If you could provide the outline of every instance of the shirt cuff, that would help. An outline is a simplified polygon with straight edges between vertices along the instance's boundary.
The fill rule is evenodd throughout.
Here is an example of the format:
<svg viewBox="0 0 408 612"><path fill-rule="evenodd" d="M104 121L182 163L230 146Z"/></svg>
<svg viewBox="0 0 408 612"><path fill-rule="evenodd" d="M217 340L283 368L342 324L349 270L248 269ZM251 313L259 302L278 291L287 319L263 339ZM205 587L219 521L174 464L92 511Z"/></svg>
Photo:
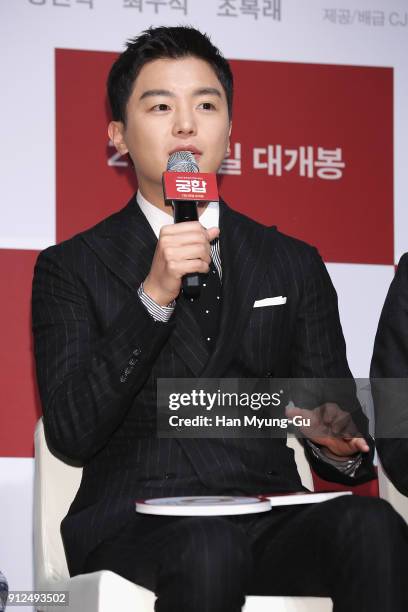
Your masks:
<svg viewBox="0 0 408 612"><path fill-rule="evenodd" d="M342 473L350 477L355 477L355 475L362 462L363 457L360 451L356 456L346 460L342 459L336 460L329 457L325 455L324 451L308 439L306 437L305 441L311 449L315 457L325 463L335 468Z"/></svg>
<svg viewBox="0 0 408 612"><path fill-rule="evenodd" d="M174 311L176 303L175 299L166 306L162 306L158 304L149 296L144 292L143 288L143 284L142 282L137 291L139 298L151 317L156 321L164 322L164 323L168 322L170 318Z"/></svg>

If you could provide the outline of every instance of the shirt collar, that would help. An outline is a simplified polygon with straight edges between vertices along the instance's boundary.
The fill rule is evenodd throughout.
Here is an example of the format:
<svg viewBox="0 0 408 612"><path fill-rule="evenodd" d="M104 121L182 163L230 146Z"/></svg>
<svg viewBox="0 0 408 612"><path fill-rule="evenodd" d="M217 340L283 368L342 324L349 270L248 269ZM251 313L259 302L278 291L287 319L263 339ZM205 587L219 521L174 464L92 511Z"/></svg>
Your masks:
<svg viewBox="0 0 408 612"><path fill-rule="evenodd" d="M138 190L136 197L138 205L147 219L157 238L159 237L161 227L170 224L174 223L173 215L167 213L152 204L141 194L140 190ZM204 212L199 217L200 222L207 230L211 227L219 227L219 203L216 201L211 201L208 204Z"/></svg>

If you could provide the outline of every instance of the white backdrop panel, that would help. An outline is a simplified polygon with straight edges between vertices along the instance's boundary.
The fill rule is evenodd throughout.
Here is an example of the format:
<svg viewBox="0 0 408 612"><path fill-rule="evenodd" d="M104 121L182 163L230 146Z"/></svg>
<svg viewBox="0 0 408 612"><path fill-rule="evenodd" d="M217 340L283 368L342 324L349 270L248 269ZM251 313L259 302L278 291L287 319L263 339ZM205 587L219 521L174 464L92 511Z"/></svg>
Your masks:
<svg viewBox="0 0 408 612"><path fill-rule="evenodd" d="M93 10L73 0L66 0L68 7L53 6L53 0L44 0L44 5L35 5L26 0L0 0L0 36L7 55L3 53L0 68L1 82L7 85L0 100L1 116L6 119L2 124L4 158L0 168L0 178L3 190L0 247L40 249L55 241L55 204L54 47L86 49L121 50L125 39L136 34L149 25L191 23L210 33L227 57L286 61L391 66L395 68L395 123L396 145L395 175L396 257L408 248L408 212L405 204L408 192L408 174L404 171L408 161L408 117L405 111L408 85L408 67L406 61L408 50L408 33L407 5L405 0L394 0L390 3L378 0L343 0L338 3L331 0L281 0L282 16L280 22L267 17L256 20L247 14L235 18L217 16L220 0L188 0L188 14L185 18L181 11L164 9L157 15L146 4L143 12L123 8L123 0L93 0ZM343 25L325 19L325 9L340 7L345 10L383 11L385 25L369 25L358 23ZM390 25L397 20L406 25Z"/></svg>
<svg viewBox="0 0 408 612"><path fill-rule="evenodd" d="M26 458L0 458L0 489L1 493L0 516L1 535L0 550L0 569L7 578L10 590L31 590L33 586L33 569L32 565L33 553L32 540L33 485L34 479L34 460ZM11 609L16 612L33 612L33 608L25 606L15 606Z"/></svg>

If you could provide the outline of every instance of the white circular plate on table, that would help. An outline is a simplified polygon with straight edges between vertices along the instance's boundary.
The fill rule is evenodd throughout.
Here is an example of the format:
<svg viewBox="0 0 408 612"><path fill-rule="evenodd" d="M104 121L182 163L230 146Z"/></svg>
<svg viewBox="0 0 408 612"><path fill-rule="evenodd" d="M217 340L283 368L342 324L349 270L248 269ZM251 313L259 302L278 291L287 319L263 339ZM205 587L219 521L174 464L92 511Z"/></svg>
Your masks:
<svg viewBox="0 0 408 612"><path fill-rule="evenodd" d="M270 500L263 497L228 496L224 495L222 496L188 496L178 497L156 498L136 501L136 511L140 513L159 515L188 516L214 516L247 514L265 512L271 510L271 504Z"/></svg>

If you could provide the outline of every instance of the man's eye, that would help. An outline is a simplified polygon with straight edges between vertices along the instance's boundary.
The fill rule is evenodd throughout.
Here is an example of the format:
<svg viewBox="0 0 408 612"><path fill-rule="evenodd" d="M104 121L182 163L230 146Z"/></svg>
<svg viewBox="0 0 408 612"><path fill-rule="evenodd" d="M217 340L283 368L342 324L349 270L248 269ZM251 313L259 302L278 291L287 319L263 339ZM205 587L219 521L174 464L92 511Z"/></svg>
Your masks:
<svg viewBox="0 0 408 612"><path fill-rule="evenodd" d="M167 111L170 107L166 104L162 103L154 106L152 110L163 111Z"/></svg>
<svg viewBox="0 0 408 612"><path fill-rule="evenodd" d="M215 105L212 103L208 102L204 102L200 104L200 107L204 108L202 109L205 110L211 110L215 109Z"/></svg>

